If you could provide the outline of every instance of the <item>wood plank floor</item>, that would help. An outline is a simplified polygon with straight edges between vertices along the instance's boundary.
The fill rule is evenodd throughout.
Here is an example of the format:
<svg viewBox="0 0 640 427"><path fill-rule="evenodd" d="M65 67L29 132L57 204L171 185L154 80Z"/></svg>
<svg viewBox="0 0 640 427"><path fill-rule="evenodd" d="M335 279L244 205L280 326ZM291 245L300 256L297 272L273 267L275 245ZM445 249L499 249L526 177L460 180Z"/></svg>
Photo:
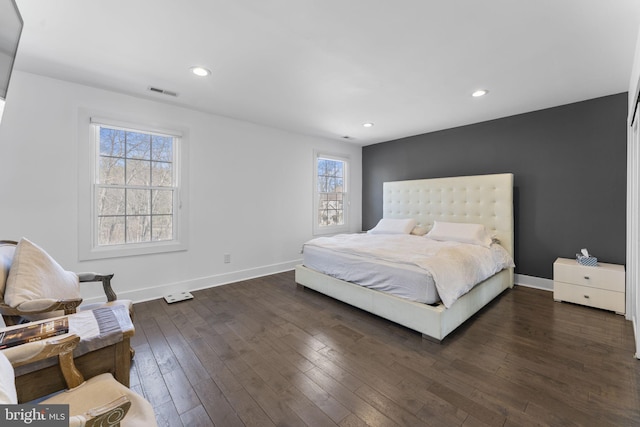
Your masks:
<svg viewBox="0 0 640 427"><path fill-rule="evenodd" d="M293 272L289 272L194 292L194 300L168 305L162 299L136 304L134 347L136 351L131 374L132 388L147 398L154 406L160 426L433 426L640 426L640 361L635 359L632 325L622 317L609 312L553 301L552 293L518 286L502 295L438 345L422 339L419 334L295 284Z"/></svg>

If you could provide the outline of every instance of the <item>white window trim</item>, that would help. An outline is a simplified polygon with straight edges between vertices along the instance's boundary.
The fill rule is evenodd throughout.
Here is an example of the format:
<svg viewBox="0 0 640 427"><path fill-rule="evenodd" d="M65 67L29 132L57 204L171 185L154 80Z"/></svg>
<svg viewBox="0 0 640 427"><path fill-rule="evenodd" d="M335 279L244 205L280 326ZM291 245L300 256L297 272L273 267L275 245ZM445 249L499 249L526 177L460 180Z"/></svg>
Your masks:
<svg viewBox="0 0 640 427"><path fill-rule="evenodd" d="M313 159L313 211L312 215L313 221L313 235L324 235L348 232L350 228L350 215L351 183L351 161L349 155L324 152L325 151L314 150ZM345 176L346 180L346 191L344 191L345 199L343 205L344 213L343 211L344 224L332 226L320 226L318 223L318 212L319 208L318 193L318 184L317 180L318 176L317 163L318 158L322 158L336 160L345 162L346 170Z"/></svg>
<svg viewBox="0 0 640 427"><path fill-rule="evenodd" d="M79 261L181 251L188 249L188 193L188 131L184 128L168 126L154 126L143 120L121 120L117 118L103 118L85 109L80 109L78 117L78 160L79 164L78 189L78 235ZM174 240L102 246L97 246L96 223L97 218L94 201L95 179L98 163L94 133L98 123L104 125L168 135L175 137L178 143L175 155L175 161L178 167L175 196L176 196L174 216Z"/></svg>

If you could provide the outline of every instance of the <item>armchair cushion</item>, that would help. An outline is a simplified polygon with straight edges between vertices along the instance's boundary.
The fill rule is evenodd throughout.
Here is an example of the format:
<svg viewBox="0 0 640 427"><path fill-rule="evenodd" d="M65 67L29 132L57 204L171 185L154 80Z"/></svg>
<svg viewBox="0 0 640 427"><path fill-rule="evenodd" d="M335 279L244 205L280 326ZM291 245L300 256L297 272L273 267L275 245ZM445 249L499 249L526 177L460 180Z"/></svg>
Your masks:
<svg viewBox="0 0 640 427"><path fill-rule="evenodd" d="M131 401L131 406L126 416L121 422L121 427L134 426L143 426L148 427L157 426L154 411L150 403L141 396L116 381L110 373L106 373L94 377L86 381L79 386L60 393L40 403L45 404L70 404L70 414L84 414L89 412L94 408L107 402L115 400L125 396Z"/></svg>
<svg viewBox="0 0 640 427"><path fill-rule="evenodd" d="M23 311L36 311L45 309L60 300L81 299L78 276L74 273L64 270L54 259L41 248L23 237L17 245L7 280L4 296L5 304Z"/></svg>

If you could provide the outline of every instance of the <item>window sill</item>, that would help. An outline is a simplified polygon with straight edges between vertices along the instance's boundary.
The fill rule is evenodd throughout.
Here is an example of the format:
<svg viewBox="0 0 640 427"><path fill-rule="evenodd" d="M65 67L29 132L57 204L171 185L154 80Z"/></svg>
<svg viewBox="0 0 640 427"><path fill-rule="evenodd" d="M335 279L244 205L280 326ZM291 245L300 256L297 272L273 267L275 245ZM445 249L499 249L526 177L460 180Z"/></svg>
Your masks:
<svg viewBox="0 0 640 427"><path fill-rule="evenodd" d="M314 237L315 236L334 235L336 234L345 233L349 233L350 231L348 226L341 226L339 227L330 227L322 228L318 227L314 228L313 233Z"/></svg>
<svg viewBox="0 0 640 427"><path fill-rule="evenodd" d="M112 258L134 256L182 251L186 251L188 247L186 243L174 241L168 242L161 242L119 245L104 246L93 248L81 248L79 257L80 261Z"/></svg>

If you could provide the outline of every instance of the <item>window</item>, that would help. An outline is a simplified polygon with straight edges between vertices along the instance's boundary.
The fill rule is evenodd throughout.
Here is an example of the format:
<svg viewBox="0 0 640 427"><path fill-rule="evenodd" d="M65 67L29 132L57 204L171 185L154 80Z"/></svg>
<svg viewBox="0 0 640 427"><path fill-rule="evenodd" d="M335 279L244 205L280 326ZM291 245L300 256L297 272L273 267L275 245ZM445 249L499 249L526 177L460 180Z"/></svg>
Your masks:
<svg viewBox="0 0 640 427"><path fill-rule="evenodd" d="M91 181L88 197L84 197L81 182L80 215L90 215L89 221L81 221L81 259L88 259L170 251L186 249L184 237L186 233L181 194L184 186L180 161L183 153L183 139L181 133L92 118L90 126L89 149L92 166L88 174Z"/></svg>
<svg viewBox="0 0 640 427"><path fill-rule="evenodd" d="M121 129L110 126L96 125L96 131L98 151L95 197L97 246L172 240L173 236L174 194L176 190L174 174L174 165L175 137L131 130Z"/></svg>
<svg viewBox="0 0 640 427"><path fill-rule="evenodd" d="M320 154L316 154L314 188L315 188L314 203L314 234L324 234L340 232L348 230L348 207L349 203L348 196L348 159L342 157Z"/></svg>

